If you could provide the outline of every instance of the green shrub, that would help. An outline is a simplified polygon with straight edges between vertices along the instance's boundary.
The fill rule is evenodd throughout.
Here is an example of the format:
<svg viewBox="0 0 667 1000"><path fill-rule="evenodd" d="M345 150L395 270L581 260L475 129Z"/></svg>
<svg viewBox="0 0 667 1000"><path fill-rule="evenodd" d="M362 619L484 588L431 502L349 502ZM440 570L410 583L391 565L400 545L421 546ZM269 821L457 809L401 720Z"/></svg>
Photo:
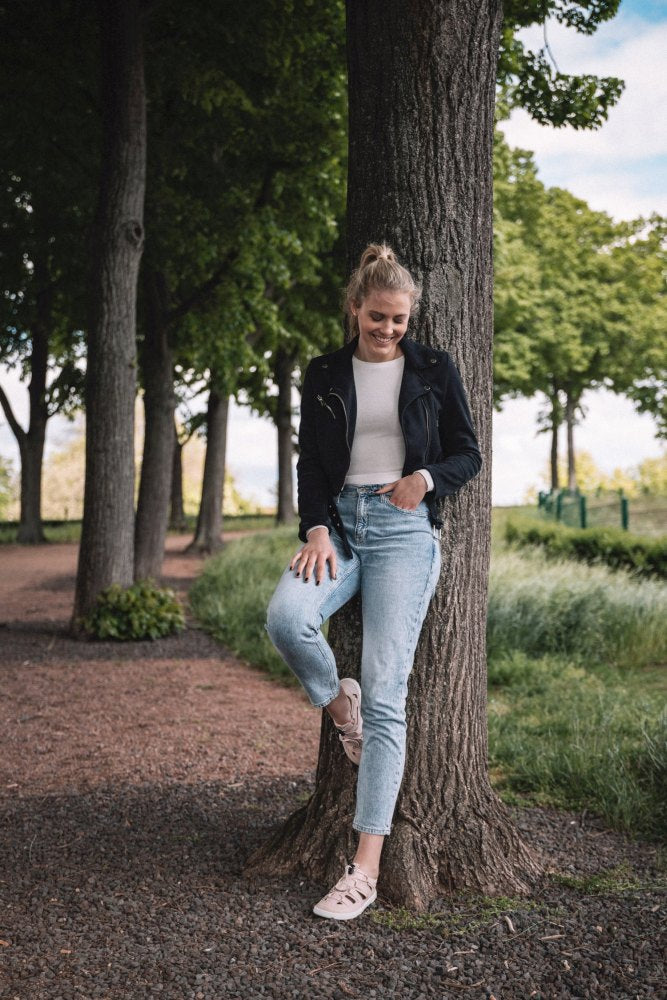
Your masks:
<svg viewBox="0 0 667 1000"><path fill-rule="evenodd" d="M628 569L638 576L667 579L667 539L653 539L631 534L616 528L591 528L581 529L571 528L556 522L550 523L508 520L505 527L505 538L508 543L519 546L539 546L549 555L561 558L570 558L589 563L603 563L614 569Z"/></svg>
<svg viewBox="0 0 667 1000"><path fill-rule="evenodd" d="M100 594L93 610L82 621L83 628L91 636L100 639L139 640L159 638L185 628L185 618L183 609L172 590L159 588L151 581L141 581L128 588L112 585Z"/></svg>

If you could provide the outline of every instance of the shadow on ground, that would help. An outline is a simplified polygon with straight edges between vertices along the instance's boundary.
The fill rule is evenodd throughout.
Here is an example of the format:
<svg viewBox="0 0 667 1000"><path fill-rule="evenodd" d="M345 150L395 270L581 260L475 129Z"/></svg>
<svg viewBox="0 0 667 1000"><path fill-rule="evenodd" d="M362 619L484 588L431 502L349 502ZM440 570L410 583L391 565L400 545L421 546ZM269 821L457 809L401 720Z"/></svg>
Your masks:
<svg viewBox="0 0 667 1000"><path fill-rule="evenodd" d="M445 998L457 996L484 998L491 989L496 999L588 997L659 997L664 974L658 935L661 895L651 873L652 848L645 848L645 867L629 889L594 894L548 880L530 900L440 900L426 916L408 921L405 914L380 902L355 922L328 922L312 916L311 907L327 887L297 875L284 879L249 880L242 873L243 863L253 849L311 792L311 782L301 777L242 781L232 786L218 783L101 786L82 794L6 798L1 802L0 886L5 918L0 952L4 973L1 996L23 1000L166 997L172 1000L272 997L342 998L355 997ZM574 836L586 844L579 870L594 869L596 856L616 865L624 859L624 837L591 826L573 831L573 815L523 809L517 816L528 838L544 851L561 843L563 865L571 852Z"/></svg>

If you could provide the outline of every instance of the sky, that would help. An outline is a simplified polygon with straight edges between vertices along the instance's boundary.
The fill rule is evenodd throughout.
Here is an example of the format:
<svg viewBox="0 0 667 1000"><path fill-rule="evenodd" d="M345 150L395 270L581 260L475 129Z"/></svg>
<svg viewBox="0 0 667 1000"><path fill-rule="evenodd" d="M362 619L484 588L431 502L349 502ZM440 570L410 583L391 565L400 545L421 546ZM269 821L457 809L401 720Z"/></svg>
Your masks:
<svg viewBox="0 0 667 1000"><path fill-rule="evenodd" d="M656 212L667 216L667 74L664 69L667 46L667 0L623 0L618 16L600 27L593 36L583 36L550 20L547 26L548 44L561 72L618 76L627 84L618 104L611 109L607 122L594 133L538 126L524 111L517 110L501 127L510 145L534 151L540 179L547 185L564 187L598 211L606 211L618 221ZM537 433L537 416L544 402L538 398L508 401L493 419L493 504L520 504L529 488L543 483L549 452L549 436ZM637 465L643 458L657 456L662 452L651 417L636 414L631 403L604 390L584 395L586 419L575 431L576 446L591 453L598 466L608 472ZM266 505L273 501L276 479L276 433L273 425L234 405L230 415L228 461L240 491ZM0 383L13 401L18 419L26 426L28 393L13 374L0 368ZM71 425L55 417L48 426L47 451L61 448L71 433ZM11 459L18 469L18 448L4 418L0 413L0 455ZM542 28L530 28L519 35L532 48L543 47Z"/></svg>

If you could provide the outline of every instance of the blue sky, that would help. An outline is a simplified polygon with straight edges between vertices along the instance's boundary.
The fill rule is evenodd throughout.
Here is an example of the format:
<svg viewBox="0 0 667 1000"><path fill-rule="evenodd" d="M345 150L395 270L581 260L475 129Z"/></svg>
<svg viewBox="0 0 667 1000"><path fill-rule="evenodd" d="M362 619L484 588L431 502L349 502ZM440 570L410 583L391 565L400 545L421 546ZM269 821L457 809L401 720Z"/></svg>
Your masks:
<svg viewBox="0 0 667 1000"><path fill-rule="evenodd" d="M542 127L518 110L502 127L511 145L533 150L543 183L565 187L597 209L621 220L657 212L667 215L667 78L664 67L667 50L667 0L624 0L617 17L601 26L593 36L583 36L552 21L547 26L549 45L561 72L618 76L626 81L625 91L603 127L594 133ZM536 434L536 421L541 402L537 399L508 401L501 413L494 414L493 451L493 502L504 504L520 502L527 488L538 483L547 465L548 437ZM583 397L589 414L576 433L577 446L591 452L597 464L607 471L632 465L661 452L650 417L637 415L629 402L605 392L595 392ZM229 463L241 489L268 504L275 484L275 432L271 424L252 417L247 411L234 406L230 421ZM27 393L11 373L0 371L0 381L15 403L18 418L25 424L27 413ZM0 453L18 465L18 454L13 435L0 415ZM50 423L47 448L61 447L71 426L56 419ZM532 28L521 33L525 42L535 49L543 45L542 29Z"/></svg>

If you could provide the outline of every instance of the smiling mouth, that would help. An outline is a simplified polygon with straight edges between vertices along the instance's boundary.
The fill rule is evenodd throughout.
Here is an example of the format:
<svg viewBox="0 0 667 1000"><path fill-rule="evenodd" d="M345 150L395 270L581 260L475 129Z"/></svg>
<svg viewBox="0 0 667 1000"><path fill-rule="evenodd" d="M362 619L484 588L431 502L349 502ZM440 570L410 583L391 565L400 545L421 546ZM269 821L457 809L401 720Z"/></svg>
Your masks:
<svg viewBox="0 0 667 1000"><path fill-rule="evenodd" d="M374 333L373 332L372 336L378 343L383 344L387 344L393 341L393 335L387 336L382 335Z"/></svg>

